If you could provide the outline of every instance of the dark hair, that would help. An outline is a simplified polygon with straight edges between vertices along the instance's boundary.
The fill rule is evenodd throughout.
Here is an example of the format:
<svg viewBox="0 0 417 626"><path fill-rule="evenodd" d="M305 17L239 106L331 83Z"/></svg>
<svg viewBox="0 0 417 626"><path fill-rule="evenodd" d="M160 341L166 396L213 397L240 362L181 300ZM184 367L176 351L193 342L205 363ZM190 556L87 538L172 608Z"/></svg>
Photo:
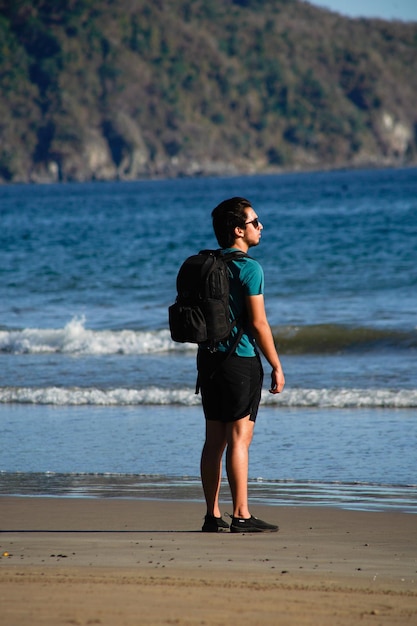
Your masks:
<svg viewBox="0 0 417 626"><path fill-rule="evenodd" d="M234 231L236 227L245 228L246 216L246 209L252 206L250 202L246 199L241 197L233 197L222 202L212 211L213 229L219 245L223 248L227 248L232 246L236 238Z"/></svg>

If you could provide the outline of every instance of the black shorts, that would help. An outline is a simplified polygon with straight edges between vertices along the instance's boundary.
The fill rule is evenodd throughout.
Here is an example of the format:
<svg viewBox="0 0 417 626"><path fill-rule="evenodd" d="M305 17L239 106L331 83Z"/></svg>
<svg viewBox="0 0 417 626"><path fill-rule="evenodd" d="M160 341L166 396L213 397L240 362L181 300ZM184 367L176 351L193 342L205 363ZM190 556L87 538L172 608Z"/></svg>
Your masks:
<svg viewBox="0 0 417 626"><path fill-rule="evenodd" d="M250 415L250 421L256 421L261 395L263 379L263 369L259 356L249 357L241 357L234 354L225 359L226 355L221 352L212 353L207 350L199 350L197 358L197 366L204 413L207 420L213 420L225 422L231 422Z"/></svg>

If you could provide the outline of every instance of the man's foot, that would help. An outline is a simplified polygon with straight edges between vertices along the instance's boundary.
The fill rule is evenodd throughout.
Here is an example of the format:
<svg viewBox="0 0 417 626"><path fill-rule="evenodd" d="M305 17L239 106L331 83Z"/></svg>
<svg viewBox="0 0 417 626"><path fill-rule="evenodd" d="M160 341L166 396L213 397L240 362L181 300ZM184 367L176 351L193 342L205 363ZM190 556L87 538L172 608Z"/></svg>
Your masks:
<svg viewBox="0 0 417 626"><path fill-rule="evenodd" d="M238 518L233 517L230 530L233 533L277 532L280 528L276 525L270 524L259 519L253 516L248 519Z"/></svg>
<svg viewBox="0 0 417 626"><path fill-rule="evenodd" d="M220 517L216 517L210 514L206 514L203 526L202 528L202 532L221 532L229 529L229 525Z"/></svg>

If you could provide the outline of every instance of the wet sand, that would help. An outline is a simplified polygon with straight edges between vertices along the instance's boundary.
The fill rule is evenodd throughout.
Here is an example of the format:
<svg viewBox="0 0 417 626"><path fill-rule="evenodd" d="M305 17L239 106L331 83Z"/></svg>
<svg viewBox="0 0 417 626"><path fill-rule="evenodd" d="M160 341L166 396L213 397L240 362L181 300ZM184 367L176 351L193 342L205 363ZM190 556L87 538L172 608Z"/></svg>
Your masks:
<svg viewBox="0 0 417 626"><path fill-rule="evenodd" d="M417 517L411 514L352 511L319 507L253 507L253 514L280 526L280 532L271 534L206 534L200 532L204 510L202 503L140 500L15 497L2 496L0 500L0 580L1 624L9 626L77 624L128 625L190 624L252 626L258 624L327 626L361 624L392 626L417 623ZM231 511L227 502L221 510Z"/></svg>

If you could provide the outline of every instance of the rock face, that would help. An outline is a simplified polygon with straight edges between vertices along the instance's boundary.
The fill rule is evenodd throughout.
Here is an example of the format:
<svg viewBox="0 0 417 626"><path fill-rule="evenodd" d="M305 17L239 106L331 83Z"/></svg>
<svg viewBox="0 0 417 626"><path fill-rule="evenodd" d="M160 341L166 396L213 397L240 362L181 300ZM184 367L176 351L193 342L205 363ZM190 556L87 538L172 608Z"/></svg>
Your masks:
<svg viewBox="0 0 417 626"><path fill-rule="evenodd" d="M64 5L34 0L30 3L2 3L0 25L0 182L48 182L102 180L131 180L147 177L218 175L342 167L407 165L417 163L417 25L377 20L352 20L296 0L212 0L208 3L172 0L167 4L145 0L75 0Z"/></svg>
<svg viewBox="0 0 417 626"><path fill-rule="evenodd" d="M381 117L381 133L387 155L399 158L404 158L406 155L412 144L413 136L413 131L410 124L408 124L396 119L393 115L386 111L384 111Z"/></svg>
<svg viewBox="0 0 417 626"><path fill-rule="evenodd" d="M134 179L146 174L146 167L150 157L148 150L141 131L137 123L128 115L122 112L118 112L113 119L109 119L103 122L102 129L111 153L112 162L116 168L116 177L123 179Z"/></svg>

